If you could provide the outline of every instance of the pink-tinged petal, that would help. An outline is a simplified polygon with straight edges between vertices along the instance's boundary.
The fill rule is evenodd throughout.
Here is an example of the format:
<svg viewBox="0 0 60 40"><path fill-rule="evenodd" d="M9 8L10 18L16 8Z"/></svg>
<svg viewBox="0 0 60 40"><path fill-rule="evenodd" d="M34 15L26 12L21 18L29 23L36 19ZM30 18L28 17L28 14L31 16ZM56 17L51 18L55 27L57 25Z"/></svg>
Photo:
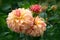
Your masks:
<svg viewBox="0 0 60 40"><path fill-rule="evenodd" d="M21 13L20 14L20 10L16 9L15 11L15 15L18 17L20 17Z"/></svg>
<svg viewBox="0 0 60 40"><path fill-rule="evenodd" d="M42 27L45 27L46 25L46 23L41 23Z"/></svg>

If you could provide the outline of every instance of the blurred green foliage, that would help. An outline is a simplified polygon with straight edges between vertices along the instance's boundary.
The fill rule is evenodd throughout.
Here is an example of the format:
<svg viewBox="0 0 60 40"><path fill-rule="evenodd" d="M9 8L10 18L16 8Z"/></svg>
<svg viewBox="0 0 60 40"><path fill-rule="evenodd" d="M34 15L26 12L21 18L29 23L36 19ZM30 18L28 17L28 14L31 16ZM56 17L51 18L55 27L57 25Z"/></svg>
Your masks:
<svg viewBox="0 0 60 40"><path fill-rule="evenodd" d="M0 0L0 40L60 40L60 0ZM41 14L39 15L44 18L44 17L47 18L48 18L47 26L47 30L46 30L44 35L42 36L44 37L33 37L25 35L20 33L20 34L10 31L8 27L7 26L6 22L6 18L9 12L10 12L15 9L20 7L21 9L22 7L26 8L30 7L31 5L35 4L42 4L40 5L45 4L43 5L48 4L48 6L57 5L57 7L58 7L56 11L49 11L49 7L46 12L44 12ZM49 15L50 15L50 16L49 17Z"/></svg>

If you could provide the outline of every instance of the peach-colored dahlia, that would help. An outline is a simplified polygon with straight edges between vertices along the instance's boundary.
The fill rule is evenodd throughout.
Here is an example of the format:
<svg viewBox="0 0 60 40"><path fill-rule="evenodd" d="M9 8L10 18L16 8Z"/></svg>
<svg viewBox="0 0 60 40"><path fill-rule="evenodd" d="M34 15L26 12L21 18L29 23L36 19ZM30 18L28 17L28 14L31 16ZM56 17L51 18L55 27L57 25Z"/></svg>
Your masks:
<svg viewBox="0 0 60 40"><path fill-rule="evenodd" d="M31 11L36 13L37 14L42 11L42 7L40 5L36 4L34 6L33 4L30 8Z"/></svg>
<svg viewBox="0 0 60 40"><path fill-rule="evenodd" d="M32 14L32 12L30 10L22 8L18 8L20 9L12 10L14 11L10 12L7 18L7 23L9 28L14 31L19 33L20 32L25 32L26 29L30 28L30 26L33 26L33 22L34 20Z"/></svg>
<svg viewBox="0 0 60 40"><path fill-rule="evenodd" d="M26 30L26 34L36 37L34 36L38 36L43 35L43 34L46 29L46 24L43 19L44 18L39 18L38 16L34 19L34 23L33 26L30 26L32 27Z"/></svg>
<svg viewBox="0 0 60 40"><path fill-rule="evenodd" d="M13 31L17 32L18 33L22 32L22 33L30 35L36 37L34 36L38 36L43 35L43 34L46 29L46 23L45 23L43 18L39 18L38 16L35 18L33 18L32 13L29 9L20 8L15 10L14 10L11 12L9 14L7 18L7 24L9 28Z"/></svg>

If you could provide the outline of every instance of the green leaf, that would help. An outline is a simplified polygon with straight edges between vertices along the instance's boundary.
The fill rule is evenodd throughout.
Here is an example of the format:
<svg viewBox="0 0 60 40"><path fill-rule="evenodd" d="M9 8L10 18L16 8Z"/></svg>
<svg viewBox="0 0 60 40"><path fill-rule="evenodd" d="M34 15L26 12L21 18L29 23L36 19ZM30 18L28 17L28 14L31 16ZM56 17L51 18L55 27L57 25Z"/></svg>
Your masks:
<svg viewBox="0 0 60 40"><path fill-rule="evenodd" d="M11 11L11 5L9 4L4 4L2 7L2 11L7 12Z"/></svg>
<svg viewBox="0 0 60 40"><path fill-rule="evenodd" d="M47 13L43 12L39 14L39 17L46 18L47 18Z"/></svg>

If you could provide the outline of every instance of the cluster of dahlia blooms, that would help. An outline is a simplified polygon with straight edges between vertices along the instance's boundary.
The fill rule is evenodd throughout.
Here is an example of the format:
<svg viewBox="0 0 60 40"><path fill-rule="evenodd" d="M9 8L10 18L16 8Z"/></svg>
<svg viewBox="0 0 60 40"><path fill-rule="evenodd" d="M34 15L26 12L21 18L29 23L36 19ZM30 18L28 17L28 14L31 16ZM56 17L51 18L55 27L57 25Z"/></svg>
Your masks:
<svg viewBox="0 0 60 40"><path fill-rule="evenodd" d="M33 17L32 11L30 9L18 8L19 9L14 10L11 12L9 14L7 18L7 22L8 28L9 28L13 31L19 33L24 33L24 34L36 37L37 36L43 35L43 34L46 29L46 22L45 24L44 19L39 17L40 16ZM37 7L35 10L35 11L40 12L38 11L40 7L37 6L39 5L35 5L32 10L34 10L34 8Z"/></svg>

